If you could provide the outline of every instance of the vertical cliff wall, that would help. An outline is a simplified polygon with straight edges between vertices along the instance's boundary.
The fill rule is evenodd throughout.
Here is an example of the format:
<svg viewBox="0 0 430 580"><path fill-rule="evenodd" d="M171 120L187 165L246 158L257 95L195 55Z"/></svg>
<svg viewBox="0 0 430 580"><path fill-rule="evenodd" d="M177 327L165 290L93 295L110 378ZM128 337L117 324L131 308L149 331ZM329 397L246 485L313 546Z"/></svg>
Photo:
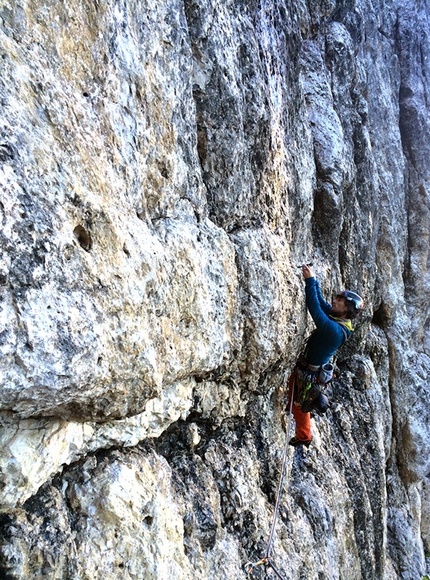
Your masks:
<svg viewBox="0 0 430 580"><path fill-rule="evenodd" d="M312 258L325 295L347 286L365 297L365 307L352 338L339 354L337 378L330 389L331 407L325 417L313 417L314 442L308 451L290 450L289 475L274 539L276 566L288 580L419 580L426 572L426 554L430 549L430 405L429 238L430 122L429 5L427 0L273 0L97 1L4 0L0 2L0 221L0 420L0 576L9 579L247 579L247 564L265 555L284 446L282 386L312 325L305 308L299 264ZM263 565L252 576L266 577Z"/></svg>

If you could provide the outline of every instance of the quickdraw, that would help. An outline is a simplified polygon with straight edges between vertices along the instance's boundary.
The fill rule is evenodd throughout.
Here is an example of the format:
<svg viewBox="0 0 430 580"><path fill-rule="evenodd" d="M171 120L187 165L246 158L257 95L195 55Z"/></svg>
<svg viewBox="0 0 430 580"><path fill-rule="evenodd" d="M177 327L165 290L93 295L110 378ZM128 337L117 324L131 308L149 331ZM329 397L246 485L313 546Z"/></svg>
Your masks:
<svg viewBox="0 0 430 580"><path fill-rule="evenodd" d="M274 565L270 558L265 557L257 563L251 564L251 568L247 571L248 575L252 574L252 570L256 567L263 564L266 564L270 566L280 580L285 580L284 578L277 569ZM248 563L247 566L249 565Z"/></svg>

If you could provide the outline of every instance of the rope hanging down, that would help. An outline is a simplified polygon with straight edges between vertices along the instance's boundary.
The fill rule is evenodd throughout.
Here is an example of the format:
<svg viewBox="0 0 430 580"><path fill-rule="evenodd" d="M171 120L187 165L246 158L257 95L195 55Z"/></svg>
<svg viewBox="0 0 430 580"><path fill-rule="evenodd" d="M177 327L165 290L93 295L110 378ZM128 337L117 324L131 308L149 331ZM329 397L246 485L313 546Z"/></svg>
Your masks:
<svg viewBox="0 0 430 580"><path fill-rule="evenodd" d="M261 565L269 565L280 580L285 580L283 577L274 565L271 559L271 553L277 519L279 511L287 465L290 435L292 408L294 399L295 381L295 376L290 395L290 403L288 425L286 432L285 444L284 449L282 467L275 506L274 514L265 557L255 563L250 563L246 564L247 572L248 575L252 575L254 569Z"/></svg>

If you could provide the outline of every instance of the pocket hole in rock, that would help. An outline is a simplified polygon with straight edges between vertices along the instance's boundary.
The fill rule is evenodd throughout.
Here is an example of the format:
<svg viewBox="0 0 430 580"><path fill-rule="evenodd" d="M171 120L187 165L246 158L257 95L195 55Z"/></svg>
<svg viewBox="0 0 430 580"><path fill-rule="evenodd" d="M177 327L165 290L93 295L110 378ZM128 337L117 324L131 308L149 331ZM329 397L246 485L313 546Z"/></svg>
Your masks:
<svg viewBox="0 0 430 580"><path fill-rule="evenodd" d="M73 234L74 236L77 240L80 245L84 250L89 251L91 248L92 243L90 234L89 233L83 226L79 225L74 229Z"/></svg>

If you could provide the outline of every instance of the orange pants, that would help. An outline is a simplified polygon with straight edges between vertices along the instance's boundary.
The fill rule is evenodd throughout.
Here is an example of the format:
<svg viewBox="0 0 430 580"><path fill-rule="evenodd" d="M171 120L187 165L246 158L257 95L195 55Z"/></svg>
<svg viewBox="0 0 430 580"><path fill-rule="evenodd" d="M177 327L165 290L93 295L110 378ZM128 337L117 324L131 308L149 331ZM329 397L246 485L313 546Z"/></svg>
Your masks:
<svg viewBox="0 0 430 580"><path fill-rule="evenodd" d="M304 441L308 441L312 439L311 430L310 413L303 413L300 406L293 402L292 408L292 412L295 420L296 426L296 435L300 440ZM288 410L290 409L291 399L292 396L297 399L297 391L293 393L293 387L297 388L296 381L296 374L294 370L288 381L289 391Z"/></svg>

